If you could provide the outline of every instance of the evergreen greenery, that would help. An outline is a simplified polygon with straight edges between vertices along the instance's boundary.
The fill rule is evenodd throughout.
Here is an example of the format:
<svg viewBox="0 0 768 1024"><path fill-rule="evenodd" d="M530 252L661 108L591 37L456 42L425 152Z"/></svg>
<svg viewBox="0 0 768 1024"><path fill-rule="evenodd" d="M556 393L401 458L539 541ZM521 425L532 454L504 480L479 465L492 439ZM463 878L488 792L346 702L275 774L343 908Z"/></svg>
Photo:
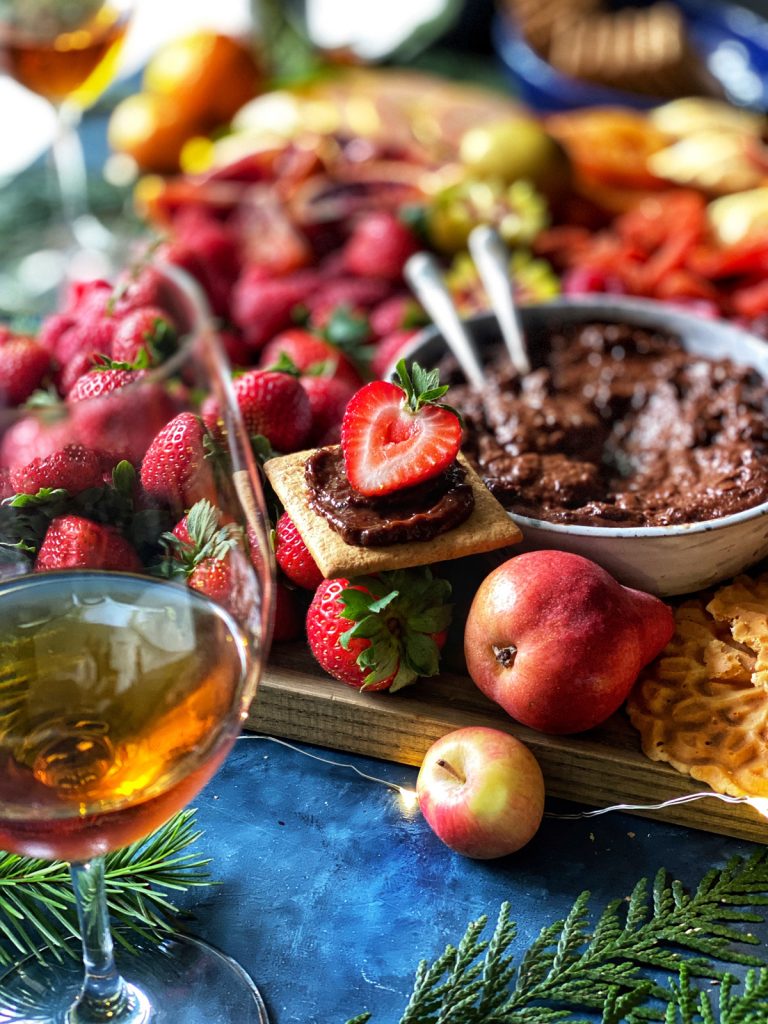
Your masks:
<svg viewBox="0 0 768 1024"><path fill-rule="evenodd" d="M196 827L193 810L187 808L145 839L106 856L106 890L116 941L130 946L130 935L139 935L156 943L158 934L173 931L177 909L168 893L211 884L207 869L209 861L190 849L202 834ZM0 852L0 964L7 964L30 955L51 956L59 960L66 956L79 956L78 946L70 941L79 937L74 892L70 883L68 866L64 863L43 861Z"/></svg>
<svg viewBox="0 0 768 1024"><path fill-rule="evenodd" d="M662 868L650 886L645 878L636 884L628 900L611 900L590 929L589 892L581 893L565 919L546 926L516 963L511 949L517 933L506 903L502 905L491 940L481 939L488 919L471 922L457 947L449 946L432 964L422 961L417 968L413 990L399 1024L584 1024L599 1017L603 1024L636 1024L656 1020L671 1024L763 1024L768 1021L768 971L762 961L742 947L760 943L744 926L764 920L753 908L768 905L768 852L760 850L748 859L733 857L724 868L710 870L690 894ZM724 963L750 967L742 990L735 976L722 969ZM719 985L719 1000L696 983L700 978ZM365 1024L372 1016L364 1012L346 1024ZM665 985L658 979L665 974L675 977Z"/></svg>

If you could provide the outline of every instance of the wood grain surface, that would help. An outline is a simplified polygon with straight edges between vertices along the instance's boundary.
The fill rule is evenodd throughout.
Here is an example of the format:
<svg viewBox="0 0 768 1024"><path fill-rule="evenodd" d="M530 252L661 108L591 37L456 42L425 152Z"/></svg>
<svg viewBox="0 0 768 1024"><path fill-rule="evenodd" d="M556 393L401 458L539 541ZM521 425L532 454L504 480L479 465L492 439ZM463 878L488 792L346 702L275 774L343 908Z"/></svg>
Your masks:
<svg viewBox="0 0 768 1024"><path fill-rule="evenodd" d="M637 735L623 714L616 715L598 730L572 737L545 736L517 724L478 691L469 678L445 673L434 681L423 681L397 694L363 694L324 675L302 644L274 647L246 728L287 739L356 753L418 767L428 747L442 734L465 725L483 725L502 729L522 739L535 754L544 772L548 796L569 799L594 809L618 803L652 803L707 789L666 765L648 760L641 752ZM705 799L655 812L640 812L642 816L679 823L697 829L768 844L768 820L747 805L729 805L714 799Z"/></svg>

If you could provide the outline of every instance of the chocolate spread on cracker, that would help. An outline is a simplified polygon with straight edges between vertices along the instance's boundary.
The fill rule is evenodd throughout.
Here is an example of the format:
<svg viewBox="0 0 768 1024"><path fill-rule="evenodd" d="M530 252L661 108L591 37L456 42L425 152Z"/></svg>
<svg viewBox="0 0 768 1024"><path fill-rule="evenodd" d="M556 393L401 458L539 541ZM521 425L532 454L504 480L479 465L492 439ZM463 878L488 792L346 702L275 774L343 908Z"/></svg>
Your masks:
<svg viewBox="0 0 768 1024"><path fill-rule="evenodd" d="M378 498L369 498L354 490L347 479L344 469L343 453L340 448L323 448L313 453L306 462L305 477L309 493L310 506L350 545L369 547L428 540L461 524L470 516L474 507L474 498L471 485L465 481L466 471L456 463L438 476L418 485Z"/></svg>
<svg viewBox="0 0 768 1024"><path fill-rule="evenodd" d="M463 413L468 431L464 449L497 499L511 511L552 522L601 526L662 526L711 520L752 507L768 499L768 387L757 371L725 359L710 359L685 351L678 338L665 332L616 323L596 322L562 329L536 345L534 371L522 381L501 357L495 362L482 396L465 386L453 387L448 400Z"/></svg>

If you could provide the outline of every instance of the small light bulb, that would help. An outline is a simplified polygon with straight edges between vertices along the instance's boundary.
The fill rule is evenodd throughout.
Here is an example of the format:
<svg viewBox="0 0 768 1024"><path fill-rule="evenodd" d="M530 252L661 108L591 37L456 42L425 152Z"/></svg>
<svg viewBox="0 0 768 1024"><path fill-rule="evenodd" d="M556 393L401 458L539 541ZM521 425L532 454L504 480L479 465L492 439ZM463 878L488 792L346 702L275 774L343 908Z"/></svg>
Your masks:
<svg viewBox="0 0 768 1024"><path fill-rule="evenodd" d="M768 798L764 797L749 797L744 801L757 810L762 815L768 819Z"/></svg>
<svg viewBox="0 0 768 1024"><path fill-rule="evenodd" d="M414 811L418 804L418 796L416 791L401 787L397 787L399 795L404 811Z"/></svg>

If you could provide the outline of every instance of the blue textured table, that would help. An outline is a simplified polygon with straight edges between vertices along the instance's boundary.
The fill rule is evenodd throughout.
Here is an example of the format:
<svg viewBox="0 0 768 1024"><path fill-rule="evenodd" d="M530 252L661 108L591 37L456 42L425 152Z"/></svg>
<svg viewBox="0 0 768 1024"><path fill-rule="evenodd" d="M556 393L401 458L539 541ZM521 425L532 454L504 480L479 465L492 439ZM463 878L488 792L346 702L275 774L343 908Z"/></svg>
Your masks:
<svg viewBox="0 0 768 1024"><path fill-rule="evenodd" d="M664 866L686 883L696 883L708 867L721 865L733 854L747 855L756 848L747 843L616 813L580 822L546 819L534 840L518 854L493 862L472 862L453 853L437 839L416 810L407 816L398 794L342 768L322 764L268 741L242 737L223 768L196 801L198 822L206 833L200 845L213 859L211 869L220 886L187 894L184 905L194 916L188 929L235 957L258 982L274 1024L339 1024L365 1009L373 1013L373 1024L397 1024L406 1005L418 959L438 956L448 943L457 943L469 921L485 913L493 922L502 901L509 900L519 931L516 949L524 949L543 926L563 916L583 889L592 890L594 908L602 908L611 898L627 896L636 880ZM410 787L415 784L415 770L351 755L305 748L335 760L350 763L371 774ZM765 926L755 931L768 942Z"/></svg>

